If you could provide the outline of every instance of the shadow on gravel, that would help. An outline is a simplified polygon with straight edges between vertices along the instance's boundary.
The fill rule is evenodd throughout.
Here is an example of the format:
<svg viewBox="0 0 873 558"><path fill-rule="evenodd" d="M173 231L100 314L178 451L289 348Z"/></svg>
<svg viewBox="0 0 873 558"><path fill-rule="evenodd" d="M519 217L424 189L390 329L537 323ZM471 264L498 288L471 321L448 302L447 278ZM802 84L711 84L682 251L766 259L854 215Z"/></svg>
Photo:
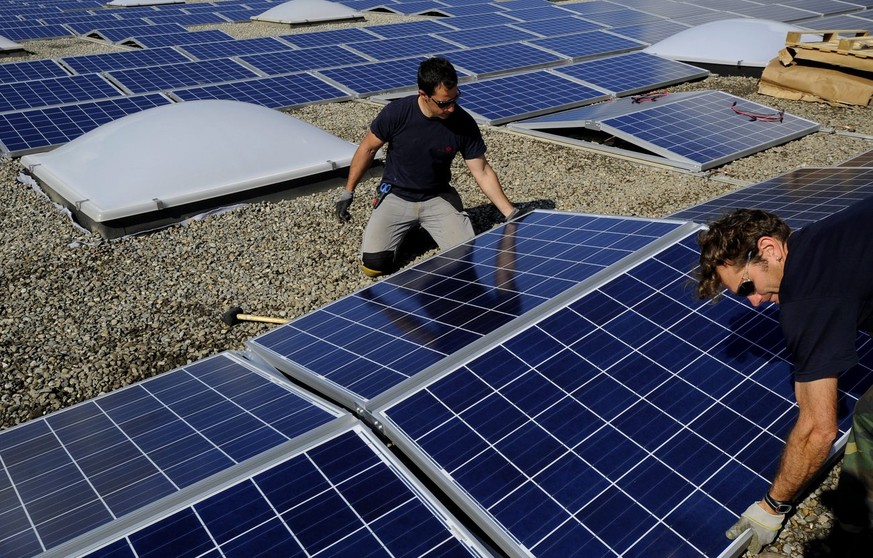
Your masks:
<svg viewBox="0 0 873 558"><path fill-rule="evenodd" d="M836 521L831 530L825 538L809 541L804 545L803 558L868 558L873 555L873 533L869 525L867 516L866 489L859 479L845 473L840 475L838 488L822 492L820 499L822 505L830 509L839 520L850 525L868 525L858 533L841 528L840 521Z"/></svg>

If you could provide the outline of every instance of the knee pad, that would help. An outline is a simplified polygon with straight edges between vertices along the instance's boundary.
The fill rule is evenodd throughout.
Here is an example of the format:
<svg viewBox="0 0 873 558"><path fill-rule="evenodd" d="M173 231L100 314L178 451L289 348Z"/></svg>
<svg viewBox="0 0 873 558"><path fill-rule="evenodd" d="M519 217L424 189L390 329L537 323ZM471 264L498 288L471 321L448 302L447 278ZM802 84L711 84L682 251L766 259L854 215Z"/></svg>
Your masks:
<svg viewBox="0 0 873 558"><path fill-rule="evenodd" d="M394 263L394 251L385 251L374 253L362 253L362 270L364 274L372 277L376 277L388 273L392 270Z"/></svg>

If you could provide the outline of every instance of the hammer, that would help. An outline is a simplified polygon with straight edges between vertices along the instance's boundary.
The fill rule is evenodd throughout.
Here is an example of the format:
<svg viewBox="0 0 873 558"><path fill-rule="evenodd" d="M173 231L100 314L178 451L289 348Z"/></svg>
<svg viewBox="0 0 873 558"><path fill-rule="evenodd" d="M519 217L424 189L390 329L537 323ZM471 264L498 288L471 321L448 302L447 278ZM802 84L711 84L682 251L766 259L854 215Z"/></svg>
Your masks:
<svg viewBox="0 0 873 558"><path fill-rule="evenodd" d="M222 313L222 321L227 325L231 327L243 321L249 321L279 324L285 324L289 322L289 319L270 317L260 316L256 315L244 314L241 307L233 307Z"/></svg>

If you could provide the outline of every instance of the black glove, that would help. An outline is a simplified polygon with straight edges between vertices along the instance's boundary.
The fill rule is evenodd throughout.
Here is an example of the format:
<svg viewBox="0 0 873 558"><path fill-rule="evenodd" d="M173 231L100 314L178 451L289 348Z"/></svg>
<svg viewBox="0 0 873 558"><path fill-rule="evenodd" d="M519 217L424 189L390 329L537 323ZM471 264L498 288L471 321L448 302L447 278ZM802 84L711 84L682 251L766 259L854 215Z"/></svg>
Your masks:
<svg viewBox="0 0 873 558"><path fill-rule="evenodd" d="M343 189L338 200L335 205L337 217L342 224L350 221L351 217L349 210L350 207L354 198L354 192L349 190Z"/></svg>
<svg viewBox="0 0 873 558"><path fill-rule="evenodd" d="M519 207L514 208L512 212L505 218L505 222L510 222L518 219L534 210L534 208L529 206Z"/></svg>

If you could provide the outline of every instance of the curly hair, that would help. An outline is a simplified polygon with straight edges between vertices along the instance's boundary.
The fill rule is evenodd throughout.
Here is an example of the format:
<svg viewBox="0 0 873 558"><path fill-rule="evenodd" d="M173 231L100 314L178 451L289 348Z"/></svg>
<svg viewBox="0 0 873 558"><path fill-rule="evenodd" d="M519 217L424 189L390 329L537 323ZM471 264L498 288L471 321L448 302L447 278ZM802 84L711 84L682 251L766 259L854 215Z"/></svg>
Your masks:
<svg viewBox="0 0 873 558"><path fill-rule="evenodd" d="M702 231L696 236L700 251L699 267L696 272L698 298L717 300L723 289L722 283L717 271L717 266L730 266L745 265L749 262L758 260L757 240L763 236L770 236L784 242L791 233L790 227L776 215L759 209L737 209L710 223L708 229Z"/></svg>

